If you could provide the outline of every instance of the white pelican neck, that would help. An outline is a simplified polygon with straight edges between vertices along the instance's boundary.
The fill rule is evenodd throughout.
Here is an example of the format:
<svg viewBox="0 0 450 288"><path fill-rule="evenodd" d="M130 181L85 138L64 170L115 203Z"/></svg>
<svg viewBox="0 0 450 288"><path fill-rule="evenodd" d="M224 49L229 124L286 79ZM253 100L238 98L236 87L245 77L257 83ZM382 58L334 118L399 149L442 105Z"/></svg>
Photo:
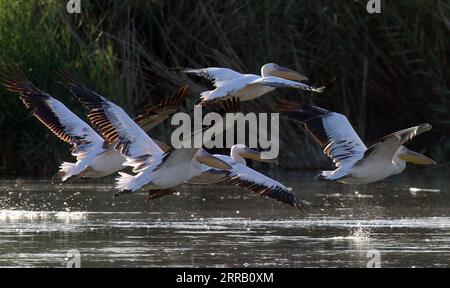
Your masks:
<svg viewBox="0 0 450 288"><path fill-rule="evenodd" d="M261 76L263 77L267 77L272 76L272 72L275 71L278 66L278 65L273 63L270 63L263 65L261 69Z"/></svg>
<svg viewBox="0 0 450 288"><path fill-rule="evenodd" d="M233 145L231 149L230 156L234 161L240 164L246 165L246 161L245 158L240 155L244 148L239 145Z"/></svg>

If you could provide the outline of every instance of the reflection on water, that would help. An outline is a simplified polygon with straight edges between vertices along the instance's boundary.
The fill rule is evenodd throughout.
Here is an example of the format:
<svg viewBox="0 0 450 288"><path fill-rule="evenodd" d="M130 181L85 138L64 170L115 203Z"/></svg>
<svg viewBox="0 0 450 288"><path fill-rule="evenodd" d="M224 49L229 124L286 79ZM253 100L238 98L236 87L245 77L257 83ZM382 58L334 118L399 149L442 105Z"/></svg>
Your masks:
<svg viewBox="0 0 450 288"><path fill-rule="evenodd" d="M65 267L67 250L76 249L81 253L81 267L153 267L158 266L181 267L367 267L369 250L379 250L383 267L450 267L450 197L448 171L424 174L422 170L418 173L411 172L381 183L359 187L314 181L310 172L280 172L273 176L284 181L298 196L311 203L312 211L306 214L226 185L209 187L185 186L179 195L168 197L149 204L144 203L145 195L131 195L112 200L113 186L109 182L88 185L84 183L53 184L47 181L0 181L0 267L31 267L38 266Z"/></svg>

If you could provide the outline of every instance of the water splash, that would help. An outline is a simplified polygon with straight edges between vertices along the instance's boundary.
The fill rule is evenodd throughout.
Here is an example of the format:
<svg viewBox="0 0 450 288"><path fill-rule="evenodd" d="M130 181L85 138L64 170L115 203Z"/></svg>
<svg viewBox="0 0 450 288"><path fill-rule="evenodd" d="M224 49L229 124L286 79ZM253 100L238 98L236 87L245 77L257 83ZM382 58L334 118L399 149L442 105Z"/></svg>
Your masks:
<svg viewBox="0 0 450 288"><path fill-rule="evenodd" d="M6 223L29 222L56 221L75 222L83 221L87 219L87 212L79 212L55 211L51 212L43 211L35 211L13 210L0 210L0 223Z"/></svg>
<svg viewBox="0 0 450 288"><path fill-rule="evenodd" d="M371 238L371 229L366 227L359 226L354 229L348 238L357 241L369 241Z"/></svg>

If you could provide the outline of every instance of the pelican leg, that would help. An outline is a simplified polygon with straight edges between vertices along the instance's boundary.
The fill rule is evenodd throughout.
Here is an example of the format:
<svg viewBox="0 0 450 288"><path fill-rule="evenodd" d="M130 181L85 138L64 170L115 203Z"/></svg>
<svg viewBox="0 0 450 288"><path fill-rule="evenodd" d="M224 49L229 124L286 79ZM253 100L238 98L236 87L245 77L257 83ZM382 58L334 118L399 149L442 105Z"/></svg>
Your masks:
<svg viewBox="0 0 450 288"><path fill-rule="evenodd" d="M113 198L116 198L122 195L127 194L131 194L132 192L133 191L126 190L125 191L121 191L117 192L113 195Z"/></svg>
<svg viewBox="0 0 450 288"><path fill-rule="evenodd" d="M156 199L176 193L176 191L171 189L157 189L155 190L149 190L148 193L147 197L145 201L147 203L148 203Z"/></svg>
<svg viewBox="0 0 450 288"><path fill-rule="evenodd" d="M82 172L77 175L77 179L83 178L85 177L89 177L90 175L88 174L93 173L95 172L89 165L87 168L82 171Z"/></svg>

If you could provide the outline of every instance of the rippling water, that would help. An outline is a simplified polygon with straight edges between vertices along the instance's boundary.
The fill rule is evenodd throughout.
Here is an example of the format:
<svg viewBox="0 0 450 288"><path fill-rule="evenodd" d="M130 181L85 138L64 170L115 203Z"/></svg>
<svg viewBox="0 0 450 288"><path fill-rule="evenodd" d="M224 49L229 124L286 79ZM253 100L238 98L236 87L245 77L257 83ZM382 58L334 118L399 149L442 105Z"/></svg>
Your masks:
<svg viewBox="0 0 450 288"><path fill-rule="evenodd" d="M145 195L141 194L112 199L113 189L111 182L92 184L74 182L62 185L44 181L0 181L0 267L66 267L67 251L74 249L79 250L82 267L298 267L365 267L372 258L371 250L379 254L381 267L450 267L450 210L449 171L436 170L426 173L421 170L401 175L381 183L360 187L318 182L313 179L311 172L280 172L272 176L292 187L298 197L310 202L313 208L310 213L303 214L291 208L226 185L209 187L185 186L179 195L167 197L148 204L144 203Z"/></svg>

